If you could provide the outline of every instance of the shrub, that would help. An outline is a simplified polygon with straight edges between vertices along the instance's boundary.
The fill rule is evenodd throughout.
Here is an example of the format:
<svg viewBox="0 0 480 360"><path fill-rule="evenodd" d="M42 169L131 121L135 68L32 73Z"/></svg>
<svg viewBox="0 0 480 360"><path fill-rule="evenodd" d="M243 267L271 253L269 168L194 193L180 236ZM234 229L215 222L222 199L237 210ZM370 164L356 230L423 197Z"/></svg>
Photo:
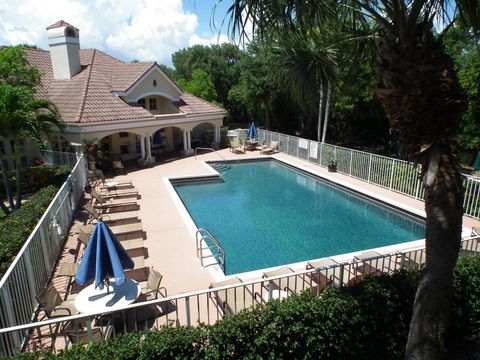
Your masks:
<svg viewBox="0 0 480 360"><path fill-rule="evenodd" d="M23 245L54 197L57 191L56 186L50 185L37 192L34 196L19 209L13 212L3 223L0 227L0 278L1 278Z"/></svg>
<svg viewBox="0 0 480 360"><path fill-rule="evenodd" d="M328 289L319 297L315 297L308 292L279 301L272 301L262 307L256 307L225 318L213 325L175 328L170 327L144 332L127 334L96 344L91 344L85 347L76 346L57 355L62 359L79 359L83 358L102 359L110 358L125 359L282 359L403 359L416 288L420 277L420 271L411 270L399 272L391 276L368 278L354 286L337 289ZM455 270L453 311L450 338L450 349L458 349L465 339L480 332L480 256L460 259ZM22 354L24 358L55 358L53 354L46 352Z"/></svg>
<svg viewBox="0 0 480 360"><path fill-rule="evenodd" d="M60 187L69 175L71 171L70 167L64 166L53 168L45 166L35 166L22 169L22 194L33 193L49 185L53 185ZM16 175L15 170L11 170L7 172L11 186L12 193L16 193ZM5 197L3 180L0 176L0 194Z"/></svg>

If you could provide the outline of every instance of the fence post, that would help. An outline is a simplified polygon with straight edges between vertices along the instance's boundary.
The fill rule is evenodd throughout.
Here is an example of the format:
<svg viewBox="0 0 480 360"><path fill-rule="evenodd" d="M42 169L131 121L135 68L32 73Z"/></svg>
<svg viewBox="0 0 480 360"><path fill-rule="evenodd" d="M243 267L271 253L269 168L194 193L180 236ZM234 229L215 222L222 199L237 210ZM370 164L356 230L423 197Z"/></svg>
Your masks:
<svg viewBox="0 0 480 360"><path fill-rule="evenodd" d="M394 175L395 161L393 158L392 161L391 174L390 179L389 190L392 190L393 184Z"/></svg>
<svg viewBox="0 0 480 360"><path fill-rule="evenodd" d="M286 154L289 154L289 147L290 137L291 136L287 135L287 141Z"/></svg>
<svg viewBox="0 0 480 360"><path fill-rule="evenodd" d="M370 182L371 172L372 155L373 154L370 154L369 160L368 175L367 181L368 183Z"/></svg>
<svg viewBox="0 0 480 360"><path fill-rule="evenodd" d="M191 324L190 307L189 303L190 305L189 297L187 297L185 298L186 316L187 326L190 326Z"/></svg>
<svg viewBox="0 0 480 360"><path fill-rule="evenodd" d="M417 175L416 177L416 184L415 195L415 199L418 199L419 193L421 182L418 177ZM418 169L419 165L417 165L416 170L417 170L417 174L418 174Z"/></svg>
<svg viewBox="0 0 480 360"><path fill-rule="evenodd" d="M349 173L350 177L352 173L353 155L353 150L350 150L350 160Z"/></svg>

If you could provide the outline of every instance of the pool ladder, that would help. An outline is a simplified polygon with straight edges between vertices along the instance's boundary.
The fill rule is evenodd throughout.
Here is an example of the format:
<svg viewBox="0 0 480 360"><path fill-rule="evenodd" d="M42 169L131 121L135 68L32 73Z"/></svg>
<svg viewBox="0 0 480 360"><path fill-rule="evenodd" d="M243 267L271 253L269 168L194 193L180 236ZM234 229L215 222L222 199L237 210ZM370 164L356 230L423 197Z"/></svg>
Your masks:
<svg viewBox="0 0 480 360"><path fill-rule="evenodd" d="M196 235L196 245L197 257L201 260L201 265L205 267L218 264L222 269L225 274L226 272L225 252L219 243L207 229L202 228L198 228ZM204 259L213 257L217 261L212 263L204 266ZM204 255L204 250L210 250L208 255ZM213 245L209 245L208 241ZM205 244L205 247L202 245Z"/></svg>
<svg viewBox="0 0 480 360"><path fill-rule="evenodd" d="M228 164L225 158L214 149L213 148L201 147L196 147L195 150L195 159L196 161L197 157L198 150L204 150L213 152L219 156L222 160L221 162L216 163L213 165L211 165L215 170L219 172L227 170L230 168L230 164Z"/></svg>

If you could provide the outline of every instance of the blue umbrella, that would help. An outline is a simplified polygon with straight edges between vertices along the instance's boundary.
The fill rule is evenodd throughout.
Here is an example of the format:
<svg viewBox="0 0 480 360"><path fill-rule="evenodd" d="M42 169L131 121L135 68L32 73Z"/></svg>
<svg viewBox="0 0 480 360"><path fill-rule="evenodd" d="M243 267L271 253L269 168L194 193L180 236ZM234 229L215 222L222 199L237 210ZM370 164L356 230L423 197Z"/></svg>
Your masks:
<svg viewBox="0 0 480 360"><path fill-rule="evenodd" d="M133 269L134 263L121 244L113 234L106 224L102 222L98 222L95 227L84 253L83 257L76 275L75 279L78 284L82 285L93 279L95 280L95 288L104 284L104 281L108 282L109 277L114 277L116 285L122 285L125 281L124 269Z"/></svg>
<svg viewBox="0 0 480 360"><path fill-rule="evenodd" d="M477 155L476 159L473 165L474 169L476 170L480 170L480 150Z"/></svg>
<svg viewBox="0 0 480 360"><path fill-rule="evenodd" d="M252 139L257 137L257 130L255 125L252 121L251 127L250 125L247 135L247 137Z"/></svg>

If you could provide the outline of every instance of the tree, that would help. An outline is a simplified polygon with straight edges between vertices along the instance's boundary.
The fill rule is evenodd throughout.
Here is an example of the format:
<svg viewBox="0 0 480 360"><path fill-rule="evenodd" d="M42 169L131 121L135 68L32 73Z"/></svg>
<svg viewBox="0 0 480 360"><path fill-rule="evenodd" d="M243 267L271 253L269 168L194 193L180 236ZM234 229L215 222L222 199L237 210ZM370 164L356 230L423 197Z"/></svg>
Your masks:
<svg viewBox="0 0 480 360"><path fill-rule="evenodd" d="M426 265L424 273L417 289L406 351L406 359L440 359L445 357L445 335L448 328L452 299L452 283L453 269L457 259L461 237L463 188L457 158L457 142L458 126L465 101L450 57L446 54L441 36L434 36L434 20L442 22L448 28L451 24L450 13L477 32L480 28L480 2L470 0L338 0L334 2L327 0L230 0L232 4L228 11L230 18L230 29L233 37L246 35L246 25L253 26L255 36L263 37L269 32L279 29L298 28L311 29L333 18L338 21L338 27L354 30L367 21L375 24L377 37L374 48L375 58L376 94L387 110L392 128L397 130L406 148L408 154L422 165L421 177L425 187L426 233Z"/></svg>
<svg viewBox="0 0 480 360"><path fill-rule="evenodd" d="M49 100L35 98L35 88L40 84L40 74L36 68L30 66L21 47L5 48L0 53L0 137L13 141L16 177L16 197L15 202L11 192L11 185L8 178L6 163L3 154L0 154L0 159L6 195L9 202L9 209L1 202L2 210L8 215L11 211L20 207L22 198L21 179L20 139L36 144L40 149L44 149L47 142L47 136L54 128L61 129L65 126L55 107Z"/></svg>
<svg viewBox="0 0 480 360"><path fill-rule="evenodd" d="M178 81L179 85L185 90L192 94L201 98L207 101L212 102L216 101L217 96L213 82L210 76L205 71L200 69L197 69L193 71L190 81L186 81L182 79Z"/></svg>

